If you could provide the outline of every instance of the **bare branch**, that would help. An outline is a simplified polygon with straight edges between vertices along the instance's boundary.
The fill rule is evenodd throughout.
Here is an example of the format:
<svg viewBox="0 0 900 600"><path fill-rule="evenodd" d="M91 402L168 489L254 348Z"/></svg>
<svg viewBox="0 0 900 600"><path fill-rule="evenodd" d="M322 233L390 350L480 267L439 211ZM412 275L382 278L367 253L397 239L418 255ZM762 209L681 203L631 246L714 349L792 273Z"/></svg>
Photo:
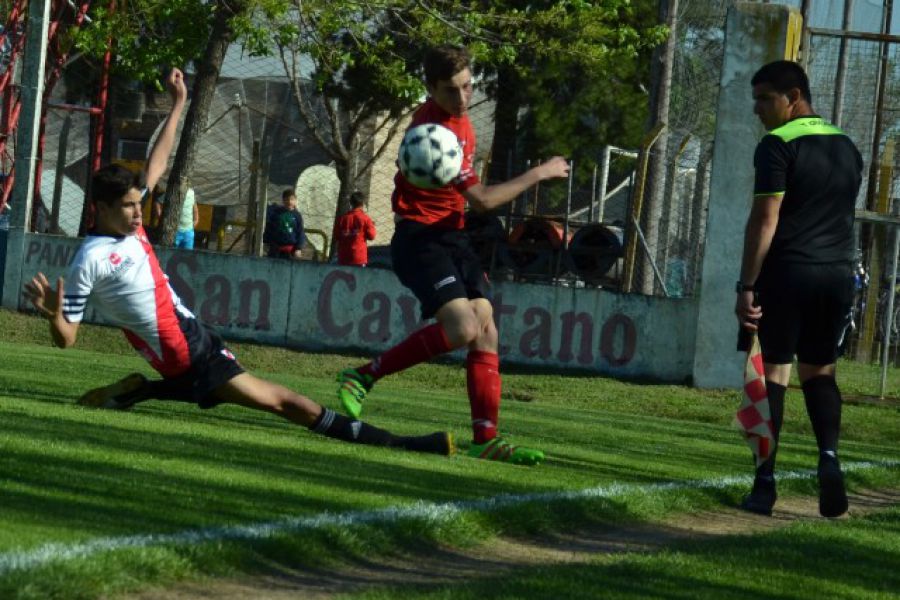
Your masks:
<svg viewBox="0 0 900 600"><path fill-rule="evenodd" d="M322 149L334 160L342 159L328 142L320 129L318 120L315 116L314 111L302 89L301 76L297 68L297 51L290 50L291 61L286 57L286 50L283 46L279 46L279 53L294 96L296 100L302 117L313 137Z"/></svg>
<svg viewBox="0 0 900 600"><path fill-rule="evenodd" d="M390 115L384 119L382 119L380 124L374 129L371 137L373 141L377 134L390 122L390 127L381 144L372 155L359 170L360 175L366 173L382 156L393 140L402 124L405 123L407 118L414 112L415 108L410 108L402 113L397 119Z"/></svg>

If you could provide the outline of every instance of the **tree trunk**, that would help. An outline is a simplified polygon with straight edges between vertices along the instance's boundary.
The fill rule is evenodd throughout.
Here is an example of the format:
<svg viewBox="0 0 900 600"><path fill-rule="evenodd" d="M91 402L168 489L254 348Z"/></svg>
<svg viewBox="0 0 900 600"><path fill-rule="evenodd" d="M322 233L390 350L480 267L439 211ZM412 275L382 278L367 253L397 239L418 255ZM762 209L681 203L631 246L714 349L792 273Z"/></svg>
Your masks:
<svg viewBox="0 0 900 600"><path fill-rule="evenodd" d="M709 165L712 154L712 147L707 150L702 151L697 163L692 200L689 235L687 243L687 248L705 248L704 244L709 185ZM686 276L685 291L686 296L693 295L698 278L698 268L702 261L702 251L695 254L688 263Z"/></svg>
<svg viewBox="0 0 900 600"><path fill-rule="evenodd" d="M641 262L642 267L638 287L640 293L652 295L655 289L655 278L651 263L656 260L659 253L659 235L664 203L668 200L665 196L665 180L670 129L662 134L650 155L645 206L641 221L648 248L648 253ZM649 130L658 123L669 125L669 100L675 49L677 38L677 23L678 0L659 0L660 20L665 21L670 30L666 43L655 50L652 70L655 75L653 79L654 89L651 95L651 105Z"/></svg>
<svg viewBox="0 0 900 600"><path fill-rule="evenodd" d="M333 221L332 232L325 232L330 236L337 224L339 217L350 209L349 197L356 188L356 181L359 174L355 174L358 164L358 154L352 151L346 161L335 161L335 168L340 184ZM336 255L337 247L336 239L332 236L330 242L326 259ZM354 146L352 141L348 141L347 147L353 148Z"/></svg>
<svg viewBox="0 0 900 600"><path fill-rule="evenodd" d="M220 0L210 36L203 58L197 66L197 72L193 87L191 103L187 111L180 139L171 171L167 180L166 199L163 209L160 244L167 246L173 245L184 198L184 190L189 186L183 184L191 178L200 140L207 123L210 106L226 51L234 36L229 20L234 16L244 11L246 7L244 2L226 2Z"/></svg>
<svg viewBox="0 0 900 600"><path fill-rule="evenodd" d="M487 179L487 183L491 184L505 181L509 179L520 170L513 167L518 126L518 115L520 107L520 95L518 91L521 87L518 75L513 68L508 66L499 69L497 75L497 88L496 97L493 141L490 155L491 159Z"/></svg>

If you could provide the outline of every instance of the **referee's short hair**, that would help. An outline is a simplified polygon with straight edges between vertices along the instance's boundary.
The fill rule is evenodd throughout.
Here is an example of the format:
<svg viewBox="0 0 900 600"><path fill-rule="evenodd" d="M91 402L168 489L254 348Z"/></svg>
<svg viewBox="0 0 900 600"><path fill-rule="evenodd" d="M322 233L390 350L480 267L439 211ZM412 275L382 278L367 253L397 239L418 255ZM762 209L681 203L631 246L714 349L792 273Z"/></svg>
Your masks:
<svg viewBox="0 0 900 600"><path fill-rule="evenodd" d="M806 102L812 104L809 80L803 68L795 62L786 60L780 60L766 64L755 73L751 80L751 85L768 84L777 92L785 94L792 89L797 88Z"/></svg>

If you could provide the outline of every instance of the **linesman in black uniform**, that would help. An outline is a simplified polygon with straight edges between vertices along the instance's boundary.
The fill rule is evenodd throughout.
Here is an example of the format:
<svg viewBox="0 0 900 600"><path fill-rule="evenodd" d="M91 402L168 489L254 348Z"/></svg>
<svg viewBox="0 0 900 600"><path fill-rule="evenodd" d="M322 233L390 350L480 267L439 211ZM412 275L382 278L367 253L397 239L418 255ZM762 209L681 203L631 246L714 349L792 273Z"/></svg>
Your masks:
<svg viewBox="0 0 900 600"><path fill-rule="evenodd" d="M855 205L861 181L862 159L855 145L841 130L813 113L808 79L801 66L789 61L778 61L763 66L751 79L755 113L768 131L756 148L754 199L746 227L735 311L742 328L759 333L776 442L783 419L784 398L794 356L798 359L798 373L818 449L819 510L824 517L836 517L847 511L848 502L837 453L842 399L834 376L839 342L847 327L852 296L851 262L855 253L853 230ZM773 455L757 469L752 491L741 504L745 510L770 515L776 499Z"/></svg>

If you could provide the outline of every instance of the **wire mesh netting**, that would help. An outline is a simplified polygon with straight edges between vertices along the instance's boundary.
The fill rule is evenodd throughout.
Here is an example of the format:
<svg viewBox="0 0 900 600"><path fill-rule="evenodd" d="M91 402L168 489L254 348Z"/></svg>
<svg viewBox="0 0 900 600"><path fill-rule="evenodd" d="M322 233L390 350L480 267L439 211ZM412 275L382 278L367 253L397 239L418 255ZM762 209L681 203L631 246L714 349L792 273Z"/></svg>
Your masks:
<svg viewBox="0 0 900 600"><path fill-rule="evenodd" d="M898 214L896 175L898 164L897 142L900 117L897 94L900 77L896 71L900 52L900 44L893 38L878 39L853 37L860 31L871 33L882 26L880 15L873 15L846 35L815 31L810 35L806 61L818 112L840 125L856 143L864 159L864 177L856 207L886 214ZM864 395L900 397L900 382L895 367L900 365L900 347L898 341L897 311L900 303L893 267L896 250L894 239L896 228L885 224L864 223L858 226L858 255L857 293L852 313L853 327L847 336L845 356L860 363L879 365L878 372L871 372L864 386L851 392Z"/></svg>
<svg viewBox="0 0 900 600"><path fill-rule="evenodd" d="M342 187L342 171L328 145L335 140L310 129L283 63L277 58L250 58L234 45L227 53L199 141L190 175L178 187L192 190L200 211L195 247L224 252L257 252L261 226L255 223L263 205L279 204L283 191L295 190L307 233L306 258L327 259L331 253L332 231ZM500 274L516 279L577 280L595 285L615 285L635 161L633 151L610 148L607 157L601 152L588 164L575 165L580 177L535 188L491 220L496 234L484 265ZM50 87L41 152L42 172L31 227L36 231L76 235L84 230L84 210L95 130L96 73L82 76L77 55L67 62L63 77ZM410 112L397 118L381 114L365 125L358 147L351 148L356 158L352 187L366 196L366 208L379 231L370 251L372 265L389 266L388 246L394 227L391 199L398 146ZM169 110L167 94L127 82L113 82L104 151L110 160L140 169ZM469 115L479 138L475 167L484 180L496 181L491 165L512 178L537 163L522 158L520 139L504 140L504 146L516 149L507 156L492 157L496 105L487 96L491 81L480 81ZM145 204L145 225L153 239L158 221L158 207L170 200L165 178ZM338 106L327 106L309 81L300 77L302 92L314 112L329 118L332 112L347 120L351 117ZM511 262L507 248L518 244L525 255L536 251L545 267L521 269L523 253ZM528 220L550 222L547 232L566 231L547 240L534 240ZM574 239L583 249L577 260L568 254L568 242ZM21 77L20 59L8 71L16 85ZM588 224L601 233L575 235ZM186 84L192 90L194 73L188 68ZM3 163L3 173L11 172L12 160ZM11 135L7 147L10 158L15 146ZM10 107L13 98L4 98L4 107ZM18 85L8 87L17 96Z"/></svg>
<svg viewBox="0 0 900 600"><path fill-rule="evenodd" d="M674 44L663 134L649 148L647 177L640 170L637 148L621 149L611 146L575 166L572 181L537 186L491 218L471 219L471 228L487 266L496 277L621 288L628 242L633 242L634 283L625 291L688 297L696 292L702 253L718 88L724 48L724 24L733 0L679 0L673 24ZM283 190L295 190L308 234L307 258L328 258L342 175L325 141L307 126L281 59L250 58L235 45L227 53L188 183L201 207L197 246L225 252L254 252L259 204L279 204ZM92 117L82 111L58 107L47 110L39 202L33 222L35 229L74 235L81 218L87 174ZM833 116L832 96L842 97L841 124L857 141L869 165L872 161L875 106L873 88L880 57L879 42L851 39L846 46L845 94L836 94L840 38L813 35L805 52L819 109L827 116ZM390 201L396 169L395 158L408 113L392 127L387 114L374 119L355 152L354 187L367 197L366 207L379 232L370 249L372 264L389 266L387 247L395 226ZM108 151L113 159L139 168L168 109L167 95L126 85L114 94ZM492 81L480 81L470 114L478 139L476 168L485 180L514 176L536 164L525 159L520 140L503 140L499 147L513 148L506 156L492 156L496 105L485 94ZM843 2L812 2L809 23L823 28L841 25ZM889 76L881 114L883 139L896 134L896 80ZM877 32L881 12L857 3L854 27ZM330 113L307 80L299 81L314 113ZM65 77L52 91L51 104L65 105L73 80ZM17 37L9 34L3 41L6 56ZM635 212L635 190L642 191L640 211ZM896 46L891 46L887 62L896 65ZM391 134L393 138L379 154L380 147Z"/></svg>
<svg viewBox="0 0 900 600"><path fill-rule="evenodd" d="M715 127L716 104L724 49L724 26L730 1L707 2L681 0L675 4L675 15L670 17L674 44L671 57L671 77L668 83L668 103L656 111L664 128L658 138L646 148L648 167L646 176L640 173L642 194L637 205L630 205L633 213L626 218L631 234L636 238L632 243L634 254L625 258L633 265L634 275L628 278L627 291L652 295L689 296L695 293L702 253L709 185L709 170Z"/></svg>

